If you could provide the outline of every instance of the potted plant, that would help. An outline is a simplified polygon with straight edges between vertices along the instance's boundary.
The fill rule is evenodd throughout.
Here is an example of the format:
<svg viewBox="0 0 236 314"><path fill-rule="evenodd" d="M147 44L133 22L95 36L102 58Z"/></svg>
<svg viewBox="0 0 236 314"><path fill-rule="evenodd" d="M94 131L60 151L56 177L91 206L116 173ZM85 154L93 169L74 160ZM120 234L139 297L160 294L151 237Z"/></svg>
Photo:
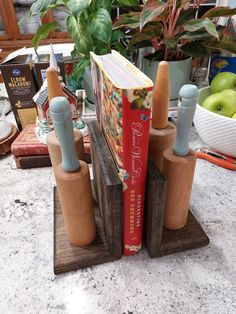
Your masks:
<svg viewBox="0 0 236 314"><path fill-rule="evenodd" d="M79 79L83 74L83 78L88 100L93 103L92 80L90 70L90 56L89 52L92 51L99 55L109 53L113 49L114 49L125 55L127 51L120 41L126 36L121 30L112 30L112 22L110 14L114 1L102 0L36 0L30 8L28 16L31 17L36 15L42 17L50 10L56 8L67 13L67 19L66 24L68 33L74 41L75 44L72 53L72 57L80 57L76 67L76 74ZM37 30L32 41L36 51L41 40L47 38L50 32L58 28L58 25L55 21L54 23L42 24Z"/></svg>
<svg viewBox="0 0 236 314"><path fill-rule="evenodd" d="M230 38L226 27L217 24L218 17L228 17L236 14L236 9L231 9L227 7L215 7L206 12L201 18L197 18L197 12L200 5L207 0L169 0L165 1L157 0L144 1L143 7L137 4L132 12L122 14L113 26L113 29L129 28L131 38L128 45L128 50L133 51L139 48L148 47L152 47L152 52L143 58L143 64L142 69L154 82L156 76L157 68L160 61L165 60L169 62L170 70L171 92L170 99L174 100L178 98L179 89L183 84L187 83L190 77L192 57L202 57L209 56L212 51L221 51L236 52L236 43Z"/></svg>

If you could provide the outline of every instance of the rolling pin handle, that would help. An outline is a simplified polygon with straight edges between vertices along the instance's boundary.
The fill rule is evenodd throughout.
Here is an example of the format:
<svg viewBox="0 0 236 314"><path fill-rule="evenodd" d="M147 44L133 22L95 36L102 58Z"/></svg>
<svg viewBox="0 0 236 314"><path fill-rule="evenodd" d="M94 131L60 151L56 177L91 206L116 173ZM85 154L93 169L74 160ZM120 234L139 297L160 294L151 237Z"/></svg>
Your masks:
<svg viewBox="0 0 236 314"><path fill-rule="evenodd" d="M55 97L51 99L50 105L50 109L55 130L57 136L61 147L62 157L62 169L67 172L74 172L80 168L80 162L77 156L74 140L73 128L70 105L67 99L64 97L58 96L60 97Z"/></svg>

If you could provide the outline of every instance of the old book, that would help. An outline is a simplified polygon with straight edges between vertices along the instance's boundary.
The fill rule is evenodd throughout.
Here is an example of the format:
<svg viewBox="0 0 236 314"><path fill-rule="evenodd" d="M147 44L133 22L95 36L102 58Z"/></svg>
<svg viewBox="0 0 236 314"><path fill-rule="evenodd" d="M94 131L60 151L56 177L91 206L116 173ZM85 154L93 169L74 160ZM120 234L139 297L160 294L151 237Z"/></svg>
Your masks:
<svg viewBox="0 0 236 314"><path fill-rule="evenodd" d="M51 161L49 155L39 155L37 156L22 156L14 157L17 169L18 168L26 169L28 168L47 167L51 166Z"/></svg>
<svg viewBox="0 0 236 314"><path fill-rule="evenodd" d="M30 124L25 127L18 136L12 144L11 147L12 154L15 156L30 156L45 155L49 155L47 145L43 144L38 140L36 135L35 132L35 124Z"/></svg>
<svg viewBox="0 0 236 314"><path fill-rule="evenodd" d="M112 53L107 55L99 56L91 52L91 65L97 117L113 156L116 163L120 178L123 182L123 255L131 255L140 250L142 239L142 230L146 175L148 146L149 138L150 112L152 97L153 82L133 65L123 57L117 51L112 51Z"/></svg>

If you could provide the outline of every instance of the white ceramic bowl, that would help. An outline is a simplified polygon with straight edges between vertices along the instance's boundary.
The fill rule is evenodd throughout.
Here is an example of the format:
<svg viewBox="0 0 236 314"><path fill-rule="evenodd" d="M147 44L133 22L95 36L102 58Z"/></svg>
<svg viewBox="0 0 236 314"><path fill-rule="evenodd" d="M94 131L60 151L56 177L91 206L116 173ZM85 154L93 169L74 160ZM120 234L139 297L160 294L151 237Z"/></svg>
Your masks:
<svg viewBox="0 0 236 314"><path fill-rule="evenodd" d="M209 87L206 87L199 90L199 98L194 118L194 123L197 131L199 135L206 144L213 149L224 154L234 157L236 157L236 119L226 117L216 114L205 109L201 106L203 102L211 93Z"/></svg>

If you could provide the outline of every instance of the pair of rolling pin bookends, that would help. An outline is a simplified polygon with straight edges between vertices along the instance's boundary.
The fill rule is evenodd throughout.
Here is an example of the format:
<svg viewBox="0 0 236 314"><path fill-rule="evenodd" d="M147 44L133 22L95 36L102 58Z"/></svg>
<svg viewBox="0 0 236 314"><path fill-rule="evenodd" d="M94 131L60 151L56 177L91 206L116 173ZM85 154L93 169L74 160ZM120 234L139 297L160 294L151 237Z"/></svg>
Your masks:
<svg viewBox="0 0 236 314"><path fill-rule="evenodd" d="M57 274L114 260L122 257L122 185L112 156L102 132L96 121L92 121L89 126L91 139L91 150L93 170L93 179L90 184L88 172L82 175L81 164L76 157L80 153L73 147L77 145L72 130L72 123L65 99L62 94L61 97L52 99L50 103L51 112L57 136L53 133L47 139L57 184L57 190L54 190L54 272ZM198 92L196 87L192 85L186 85L181 89L178 110L177 136L175 126L168 122L169 87L168 64L164 61L159 67L154 92L153 120L150 130L150 156L148 160L144 217L144 241L150 256L155 257L202 246L208 244L209 240L199 224L188 209L196 159L194 154L188 147L188 136L196 105ZM86 235L87 243L74 240L81 236ZM58 165L62 157L62 164ZM66 122L61 121L66 118Z"/></svg>
<svg viewBox="0 0 236 314"><path fill-rule="evenodd" d="M146 246L151 257L159 256L202 246L208 244L209 240L199 224L189 210L189 206L193 180L196 161L196 153L189 148L188 138L194 115L198 96L198 90L196 86L189 84L185 85L180 89L177 114L177 131L174 125L168 122L169 84L168 62L162 61L159 66L154 91L152 125L150 129L150 133L149 152L151 156L148 163L145 216L144 225L144 236Z"/></svg>

